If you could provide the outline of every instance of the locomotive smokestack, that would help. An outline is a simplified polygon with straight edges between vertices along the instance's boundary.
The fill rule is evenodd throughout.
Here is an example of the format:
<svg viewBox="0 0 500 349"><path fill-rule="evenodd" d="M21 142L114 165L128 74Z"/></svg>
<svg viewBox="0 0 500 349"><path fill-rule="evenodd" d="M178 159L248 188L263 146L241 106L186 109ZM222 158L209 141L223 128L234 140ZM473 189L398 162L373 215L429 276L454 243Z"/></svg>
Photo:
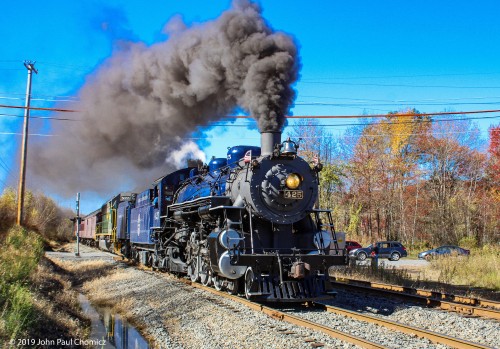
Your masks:
<svg viewBox="0 0 500 349"><path fill-rule="evenodd" d="M261 135L261 154L262 156L271 155L276 144L281 144L281 132L277 131L272 131L274 132L262 132Z"/></svg>

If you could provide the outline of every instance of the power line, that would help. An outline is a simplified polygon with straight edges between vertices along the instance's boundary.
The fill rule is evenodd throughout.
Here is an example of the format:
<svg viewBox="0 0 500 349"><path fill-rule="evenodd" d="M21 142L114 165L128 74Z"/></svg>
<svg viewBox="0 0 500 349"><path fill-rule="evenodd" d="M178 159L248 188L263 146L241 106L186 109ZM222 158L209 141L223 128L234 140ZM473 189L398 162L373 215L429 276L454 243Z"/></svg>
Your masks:
<svg viewBox="0 0 500 349"><path fill-rule="evenodd" d="M332 85L355 86L365 86L388 87L398 87L421 88L440 88L461 89L500 89L500 86L466 86L444 85L420 85L398 84L391 84L369 83L347 83L335 82L313 81L302 81L302 83L307 84L315 84Z"/></svg>
<svg viewBox="0 0 500 349"><path fill-rule="evenodd" d="M78 100L70 99L58 99L57 97L55 98L50 99L46 98L31 98L32 101L37 101L56 102L74 102ZM14 97L0 96L0 99L15 100L23 100L23 98L19 97Z"/></svg>
<svg viewBox="0 0 500 349"><path fill-rule="evenodd" d="M485 75L496 75L500 74L500 72L487 72L483 73L460 73L438 74L421 74L407 75L379 76L343 77L319 77L308 79L304 79L300 81L321 80L345 80L368 79L375 79L398 78L404 78L425 77L429 77L452 76L462 76Z"/></svg>
<svg viewBox="0 0 500 349"><path fill-rule="evenodd" d="M462 115L471 114L494 113L500 112L500 109L495 109L491 110L460 111L448 112L417 113L378 114L358 115L319 115L285 116L286 119L338 119L361 118L373 118L402 117L412 117L416 116L421 117L443 115ZM65 112L79 112L78 110L54 108L26 107L20 106L0 105L0 108L28 109L35 110ZM226 119L246 119L253 118L250 116L239 115L237 116L227 116Z"/></svg>
<svg viewBox="0 0 500 349"><path fill-rule="evenodd" d="M433 98L429 99L409 100L396 100L380 99L358 98L335 97L327 96L322 96L300 95L300 97L309 98L331 99L336 100L364 101L375 102L382 102L405 103L409 103L409 104L421 102L426 102L447 101L466 100L473 99L471 100L482 99L499 99L500 96L491 96L469 97L447 98Z"/></svg>
<svg viewBox="0 0 500 349"><path fill-rule="evenodd" d="M434 134L445 134L464 133L462 134L469 133L475 133L488 134L487 130L481 131L483 130L470 130L472 131L455 132L431 133ZM217 139L217 137L182 137L179 139L188 140L194 140L213 139ZM29 136L52 137L58 137L62 135L56 134L36 134L30 133ZM240 137L236 138L224 138L227 139L236 139L234 140L246 139L248 140L253 139L257 140L261 137ZM0 132L0 135L22 135L22 133L10 132ZM337 126L339 125L310 125L306 127L315 127L320 126L322 127ZM312 136L310 137L300 137L303 138L327 138L333 136L328 136L316 137ZM366 125L370 124L347 124L342 126ZM353 138L358 137L362 137L361 136L341 136L350 138L349 137ZM408 135L406 134L392 134L395 135ZM384 134L373 135L375 136L379 136ZM412 135L417 135L416 133Z"/></svg>
<svg viewBox="0 0 500 349"><path fill-rule="evenodd" d="M382 134L378 134L368 135L359 135L355 136L347 135L336 136L332 135L322 136L297 136L304 139L316 139L345 138L349 138L372 137L379 137L411 135L425 135L425 133L401 134ZM437 135L460 134L467 134L476 133L480 134L485 132L478 130L477 131L473 130L474 131L437 132L432 132L431 135ZM225 140L259 140L261 137L242 137L230 138L224 137ZM188 140L199 140L214 139L218 139L218 137L185 137L181 139Z"/></svg>
<svg viewBox="0 0 500 349"><path fill-rule="evenodd" d="M469 111L447 112L423 113L415 113L393 114L380 114L358 115L340 115L334 116L330 115L316 116L285 116L286 119L333 119L366 118L382 118L398 116L399 117L411 117L416 116L423 117L427 116L446 115L460 115L471 114L492 113L496 113L500 112L500 110L483 110ZM252 118L249 116L227 116L227 118L232 119L243 119Z"/></svg>
<svg viewBox="0 0 500 349"><path fill-rule="evenodd" d="M446 122L461 121L472 120L493 119L500 118L500 114L496 116L475 117L467 118L439 119L421 120L418 122ZM311 127L335 127L354 126L358 126L371 125L368 123L351 123L347 124L330 124L306 125L304 126ZM230 127L247 127L252 126L249 124L244 125L226 124L217 124L213 126ZM416 122L412 120L412 121L389 122L385 123L389 125L404 124L410 124ZM291 127L300 125L293 124L287 126Z"/></svg>
<svg viewBox="0 0 500 349"><path fill-rule="evenodd" d="M33 94L32 97L38 97L57 98L71 98L77 100L80 98L76 96L60 96L37 94ZM20 93L14 93L6 92L2 92L2 95L13 96L25 96L24 94ZM493 96L492 98L494 98Z"/></svg>
<svg viewBox="0 0 500 349"><path fill-rule="evenodd" d="M42 61L43 62L38 61L38 64L47 65L62 68L72 69L85 70L90 70L94 68L90 66L86 66L72 65L66 64L54 63Z"/></svg>
<svg viewBox="0 0 500 349"><path fill-rule="evenodd" d="M5 170L7 174L12 174L11 170L1 157L0 158L0 167L1 167Z"/></svg>
<svg viewBox="0 0 500 349"><path fill-rule="evenodd" d="M409 105L409 103L402 102L400 103L373 103L367 104L355 103L349 104L335 103L313 102L296 102L295 105L308 106L325 106L348 107L371 106L392 106ZM412 106L418 105L425 106L453 105L500 105L500 101L498 102L461 102L463 103L455 102L449 102L437 103L433 102L421 103L411 103Z"/></svg>
<svg viewBox="0 0 500 349"><path fill-rule="evenodd" d="M82 121L80 120L73 119L67 118L49 117L35 116L31 116L30 114L30 118L41 119L55 120L64 121ZM0 113L0 116L6 116L22 118L25 117L21 115L2 113ZM30 109L32 109L31 107Z"/></svg>
<svg viewBox="0 0 500 349"><path fill-rule="evenodd" d="M412 100L400 100L360 98L348 98L327 96L307 95L300 95L301 98L314 98L321 99L344 100L362 102L382 102L398 104L404 103L413 104L418 103L454 101L478 100L481 99L500 99L500 96L489 96L471 97L449 98L436 98ZM80 100L80 98L76 96L69 96L45 95L37 94L32 96L32 100L49 101L55 100L56 101L66 101L71 102ZM0 97L3 99L24 100L24 94L16 93L4 93ZM295 103L309 103L306 101L300 101L300 100ZM8 96L21 96L19 97L10 97Z"/></svg>
<svg viewBox="0 0 500 349"><path fill-rule="evenodd" d="M5 181L2 181L4 185L5 187L6 185L6 181L10 178L14 180L16 179L14 174L13 173L10 168L0 156L0 167L2 167L6 172L6 174Z"/></svg>
<svg viewBox="0 0 500 349"><path fill-rule="evenodd" d="M67 109L53 108L49 108L33 107L17 106L4 105L0 105L0 108L7 108L22 109L39 110L48 111L67 112L79 112L76 110Z"/></svg>
<svg viewBox="0 0 500 349"><path fill-rule="evenodd" d="M59 135L53 134L36 134L30 133L27 135L32 136L39 136L48 137L57 136ZM0 135L23 135L22 133L12 132L0 132Z"/></svg>

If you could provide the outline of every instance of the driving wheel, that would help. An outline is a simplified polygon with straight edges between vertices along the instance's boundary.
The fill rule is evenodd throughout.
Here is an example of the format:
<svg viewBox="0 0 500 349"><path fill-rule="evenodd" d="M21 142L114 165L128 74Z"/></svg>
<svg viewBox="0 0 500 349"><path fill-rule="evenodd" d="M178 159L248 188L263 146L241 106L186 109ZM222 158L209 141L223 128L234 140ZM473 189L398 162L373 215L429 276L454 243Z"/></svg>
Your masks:
<svg viewBox="0 0 500 349"><path fill-rule="evenodd" d="M251 292L251 288L254 282L254 273L251 267L248 267L245 273L245 277L244 281L245 285L245 294L246 298L250 300L252 297Z"/></svg>
<svg viewBox="0 0 500 349"><path fill-rule="evenodd" d="M227 280L226 283L226 290L229 294L234 295L238 295L239 285L240 284L239 279L235 279L237 280Z"/></svg>
<svg viewBox="0 0 500 349"><path fill-rule="evenodd" d="M210 272L210 267L202 258L201 263L199 270L200 282L203 284L201 285L207 286L211 284L212 280L212 278Z"/></svg>
<svg viewBox="0 0 500 349"><path fill-rule="evenodd" d="M214 287L217 291L221 291L223 288L223 281L221 277L219 276L212 276L212 281L214 285Z"/></svg>
<svg viewBox="0 0 500 349"><path fill-rule="evenodd" d="M192 282L197 282L200 278L199 270L198 269L199 261L199 257L197 256L193 258L192 259L190 264L188 267L188 274Z"/></svg>

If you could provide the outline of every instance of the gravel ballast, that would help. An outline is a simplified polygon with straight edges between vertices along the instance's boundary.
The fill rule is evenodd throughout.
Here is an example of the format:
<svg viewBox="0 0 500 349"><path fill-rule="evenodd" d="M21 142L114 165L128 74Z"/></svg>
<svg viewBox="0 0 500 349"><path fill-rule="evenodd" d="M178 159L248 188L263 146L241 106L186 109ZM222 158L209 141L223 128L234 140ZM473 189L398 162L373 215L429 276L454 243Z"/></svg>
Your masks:
<svg viewBox="0 0 500 349"><path fill-rule="evenodd" d="M156 348L311 348L313 343L321 343L326 348L359 348L356 346L333 338L320 332L307 329L280 321L246 307L238 303L183 284L173 276L141 270L116 261L107 260L113 272L104 277L93 280L84 284L83 289L90 300L95 304L111 306L115 305L114 309L129 319ZM500 338L500 330L498 321L475 318L468 318L457 314L422 308L414 305L356 294L350 294L339 289L337 297L328 303L351 310L368 312L372 315L468 340L495 347L496 343L495 339ZM299 310L290 308L286 311L332 328L362 337L390 348L447 348L446 346L433 344L427 340L393 331L374 325L321 311ZM74 258L61 259L64 265L64 260L79 261Z"/></svg>

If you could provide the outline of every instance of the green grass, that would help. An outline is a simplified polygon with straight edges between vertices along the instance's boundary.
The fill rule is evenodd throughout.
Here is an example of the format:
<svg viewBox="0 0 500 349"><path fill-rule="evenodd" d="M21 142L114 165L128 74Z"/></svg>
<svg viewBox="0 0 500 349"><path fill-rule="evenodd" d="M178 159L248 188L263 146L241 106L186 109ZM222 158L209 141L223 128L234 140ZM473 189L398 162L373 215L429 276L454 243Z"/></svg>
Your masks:
<svg viewBox="0 0 500 349"><path fill-rule="evenodd" d="M18 337L23 334L32 323L35 317L34 301L29 288L29 277L34 272L43 253L43 240L38 234L26 230L20 227L14 227L9 230L5 240L0 245L0 341L4 342Z"/></svg>

